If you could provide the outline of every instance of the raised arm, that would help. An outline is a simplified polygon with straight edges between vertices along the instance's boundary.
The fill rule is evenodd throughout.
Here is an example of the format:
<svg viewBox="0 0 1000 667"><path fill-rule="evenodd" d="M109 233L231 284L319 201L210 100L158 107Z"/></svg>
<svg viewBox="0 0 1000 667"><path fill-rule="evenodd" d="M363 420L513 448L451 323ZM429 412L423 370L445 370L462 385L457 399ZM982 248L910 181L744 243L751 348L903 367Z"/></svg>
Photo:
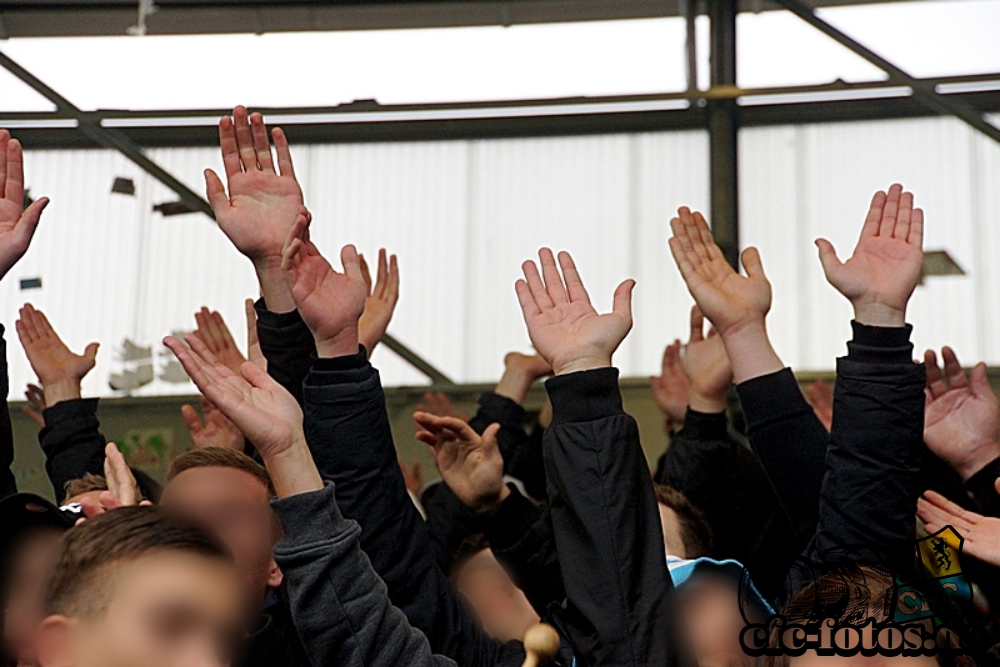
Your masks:
<svg viewBox="0 0 1000 667"><path fill-rule="evenodd" d="M771 345L766 328L766 316L771 306L771 287L764 273L759 254L755 248L747 248L742 257L747 276L742 276L729 266L715 242L703 216L682 206L671 223L670 248L689 290L700 309L719 333L730 361L747 424L749 439L802 546L815 532L828 435L802 394L791 371L784 366Z"/></svg>
<svg viewBox="0 0 1000 667"><path fill-rule="evenodd" d="M335 271L309 239L309 220L301 216L288 236L282 265L299 313L311 332L318 355L303 388L307 441L323 478L335 482L341 512L361 525L361 546L388 587L390 599L403 610L410 622L426 634L434 651L452 658L464 665L491 665L512 654L524 657L519 645L507 649L490 640L478 626L465 602L459 599L436 561L425 524L410 500L398 464L383 393L377 371L371 367L359 343L358 323L365 306L366 291L358 256L353 246L346 246L340 254L344 272Z"/></svg>
<svg viewBox="0 0 1000 667"><path fill-rule="evenodd" d="M616 289L612 313L597 314L569 253L560 253L558 266L552 252L544 247L540 252L541 274L533 260L523 263L524 280L517 280L516 290L531 340L537 352L551 364L555 376L545 384L553 404L553 421L545 436L545 459L553 533L567 597L566 610L563 617L580 665L668 665L677 660L667 599L671 588L654 491L634 421L623 412L612 355L631 328L631 293L635 281L627 280Z"/></svg>
<svg viewBox="0 0 1000 667"><path fill-rule="evenodd" d="M89 344L82 355L74 354L57 335L44 313L35 309L31 304L26 304L20 311L20 318L16 324L19 337L26 354L43 390L46 407L44 417L46 426L39 433L40 442L46 457L46 469L58 500L65 496L65 483L89 473L103 473L105 438L100 432L96 415L97 399L82 400L81 381L95 366L98 343Z"/></svg>
<svg viewBox="0 0 1000 667"><path fill-rule="evenodd" d="M12 138L7 130L0 128L0 280L4 277L26 252L39 221L42 212L50 201L43 196L25 208L23 204L24 183L23 166L23 152L19 141ZM5 403L0 414L0 499L16 492L16 482L10 469L14 458L14 443L7 400L9 396L9 379L3 326L0 324L0 389Z"/></svg>
<svg viewBox="0 0 1000 667"><path fill-rule="evenodd" d="M334 496L334 486L325 486L306 444L300 407L293 397L254 363L246 362L238 374L219 362L197 337L188 336L187 345L169 337L164 343L174 352L201 391L255 443L272 478L278 498L273 503L284 531L274 555L284 574L296 627L312 664L321 667L355 664L370 667L423 667L453 665L452 661L432 656L426 637L408 624L403 614L389 603L386 588L359 547L359 526L341 515Z"/></svg>
<svg viewBox="0 0 1000 667"><path fill-rule="evenodd" d="M828 281L851 302L854 309L854 338L848 345L848 355L838 361L838 379L835 391L833 420L820 505L819 525L807 554L816 563L830 559L833 552L850 553L849 559L887 566L903 577L913 567L914 509L920 492L919 479L923 442L925 369L912 361L911 329L906 323L906 306L919 280L922 261L923 211L913 208L913 196L894 184L888 191L875 194L852 258L842 264L829 242L818 240L820 256Z"/></svg>

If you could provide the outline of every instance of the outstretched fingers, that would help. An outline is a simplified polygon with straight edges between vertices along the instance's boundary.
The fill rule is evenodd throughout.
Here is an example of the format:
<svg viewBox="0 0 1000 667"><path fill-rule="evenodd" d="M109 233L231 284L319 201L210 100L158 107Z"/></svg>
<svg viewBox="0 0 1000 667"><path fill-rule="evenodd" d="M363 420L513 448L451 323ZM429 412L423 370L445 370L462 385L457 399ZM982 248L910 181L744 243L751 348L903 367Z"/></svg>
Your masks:
<svg viewBox="0 0 1000 667"><path fill-rule="evenodd" d="M874 195L870 205L869 211L864 222L861 234L861 239L878 236L887 197L885 191L878 191Z"/></svg>
<svg viewBox="0 0 1000 667"><path fill-rule="evenodd" d="M232 117L225 116L220 119L219 128L220 147L227 179L231 179L236 176L243 172L240 156L239 146L236 135L235 125Z"/></svg>
<svg viewBox="0 0 1000 667"><path fill-rule="evenodd" d="M892 237L897 223L897 219L900 206L903 189L901 184L896 183L890 186L882 213L879 229L878 236L883 237Z"/></svg>
<svg viewBox="0 0 1000 667"><path fill-rule="evenodd" d="M281 176L288 176L294 179L295 174L287 137L281 128L275 127L271 133L274 144L278 167Z"/></svg>
<svg viewBox="0 0 1000 667"><path fill-rule="evenodd" d="M23 152L20 142L16 139L10 139L6 144L6 174L4 188L4 198L21 206L23 201L23 187L24 183L23 172Z"/></svg>
<svg viewBox="0 0 1000 667"><path fill-rule="evenodd" d="M935 350L927 349L924 355L924 362L926 382L926 387L929 400L937 399L944 395L949 389L939 366Z"/></svg>
<svg viewBox="0 0 1000 667"><path fill-rule="evenodd" d="M263 116L259 113L255 112L249 116L254 150L256 155L256 160L259 165L261 170L270 173L275 173L267 130L263 120Z"/></svg>
<svg viewBox="0 0 1000 667"><path fill-rule="evenodd" d="M522 264L522 270L524 274L525 280L534 301L540 310L549 310L555 306L545 287L545 285L534 261L528 260Z"/></svg>
<svg viewBox="0 0 1000 667"><path fill-rule="evenodd" d="M548 248L543 247L539 251L539 258L546 290L553 304L557 305L569 302L569 297L561 275L560 275L553 252Z"/></svg>
<svg viewBox="0 0 1000 667"><path fill-rule="evenodd" d="M689 343L697 342L704 339L704 317L702 312L699 307L696 305L692 307L690 314L690 332Z"/></svg>
<svg viewBox="0 0 1000 667"><path fill-rule="evenodd" d="M960 388L967 387L969 383L968 379L955 353L951 348L946 346L942 350L942 356L944 364L945 373L947 377L949 385L953 388Z"/></svg>
<svg viewBox="0 0 1000 667"><path fill-rule="evenodd" d="M561 251L558 256L559 262L566 285L569 300L574 302L579 301L590 303L589 295L584 285L577 269L571 255L567 252Z"/></svg>
<svg viewBox="0 0 1000 667"><path fill-rule="evenodd" d="M234 109L233 120L238 150L244 172L259 170L248 113L247 109L243 106L238 106Z"/></svg>

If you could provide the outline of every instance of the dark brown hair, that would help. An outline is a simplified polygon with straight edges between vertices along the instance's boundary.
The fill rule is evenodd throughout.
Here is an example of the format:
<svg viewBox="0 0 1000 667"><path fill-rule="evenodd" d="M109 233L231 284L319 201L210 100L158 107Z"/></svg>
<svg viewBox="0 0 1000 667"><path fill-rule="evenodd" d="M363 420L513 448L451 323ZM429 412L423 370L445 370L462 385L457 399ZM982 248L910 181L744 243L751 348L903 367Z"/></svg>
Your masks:
<svg viewBox="0 0 1000 667"><path fill-rule="evenodd" d="M107 580L111 570L118 564L136 560L153 552L180 551L231 562L230 552L220 541L194 520L161 508L134 506L105 512L68 531L63 539L59 556L45 588L44 607L46 614L58 614L70 616L95 616L106 610L112 589Z"/></svg>
<svg viewBox="0 0 1000 667"><path fill-rule="evenodd" d="M168 483L184 471L198 468L213 467L229 468L244 471L258 479L266 488L270 497L275 497L275 490L270 476L266 469L251 458L241 452L219 447L211 447L203 449L197 449L186 452L175 459L170 465L167 475Z"/></svg>
<svg viewBox="0 0 1000 667"><path fill-rule="evenodd" d="M87 473L81 477L67 481L64 486L66 498L74 497L88 492L109 490L104 476L91 473Z"/></svg>
<svg viewBox="0 0 1000 667"><path fill-rule="evenodd" d="M692 559L711 555L713 550L713 540L711 528L701 511L692 504L683 493L671 487L656 484L655 489L657 502L673 510L679 519L681 537L685 550L685 558Z"/></svg>

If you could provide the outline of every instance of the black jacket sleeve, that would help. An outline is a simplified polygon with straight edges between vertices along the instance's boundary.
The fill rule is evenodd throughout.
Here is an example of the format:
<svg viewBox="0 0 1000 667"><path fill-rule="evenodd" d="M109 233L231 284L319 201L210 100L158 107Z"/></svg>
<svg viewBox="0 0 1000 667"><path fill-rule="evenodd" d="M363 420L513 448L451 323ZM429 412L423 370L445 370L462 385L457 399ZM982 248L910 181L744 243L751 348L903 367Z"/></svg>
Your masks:
<svg viewBox="0 0 1000 667"><path fill-rule="evenodd" d="M974 475L965 482L965 488L974 500L979 512L987 516L1000 517L1000 495L997 491L995 484L1000 475L1000 458L997 458Z"/></svg>
<svg viewBox="0 0 1000 667"><path fill-rule="evenodd" d="M738 384L737 390L746 420L748 438L797 537L803 545L813 536L818 519L820 492L825 471L825 460L829 435L805 399L791 370L787 369Z"/></svg>
<svg viewBox="0 0 1000 667"><path fill-rule="evenodd" d="M39 433L39 440L46 457L46 470L53 486L57 503L61 503L65 497L65 483L89 473L103 475L106 440L100 430L100 423L97 416L98 399L76 399L58 403L44 411L45 426Z"/></svg>
<svg viewBox="0 0 1000 667"><path fill-rule="evenodd" d="M423 506L427 517L426 524L439 566L444 573L449 575L456 557L460 551L464 540L472 536L483 532L481 515L465 505L442 480L436 485L432 492L423 497Z"/></svg>
<svg viewBox="0 0 1000 667"><path fill-rule="evenodd" d="M838 360L834 405L834 418L821 493L816 533L805 554L811 562L829 562L831 554L841 554L853 561L884 566L903 577L913 569L916 501L921 491L919 487L923 442L925 373L922 366L912 362L911 328L875 328L853 322L854 338L848 345L848 356Z"/></svg>
<svg viewBox="0 0 1000 667"><path fill-rule="evenodd" d="M4 498L17 492L16 480L11 469L14 458L14 442L8 402L9 398L9 376L3 325L0 325L0 390L3 394L4 400L4 407L0 414L0 499Z"/></svg>
<svg viewBox="0 0 1000 667"><path fill-rule="evenodd" d="M745 445L736 441L729 435L726 413L707 414L688 409L684 428L676 435L661 460L657 482L671 487L683 493L692 504L702 511L712 530L714 539L714 556L721 559L730 558L744 562L777 505L775 494L755 454Z"/></svg>
<svg viewBox="0 0 1000 667"><path fill-rule="evenodd" d="M403 614L390 603L385 585L379 578L359 546L359 529L356 523L344 519L337 507L332 486L323 490L289 497L271 502L283 527L283 538L275 550L275 558L284 573L293 619L313 667L437 667L454 666L454 662L440 656L433 656L426 637L408 624Z"/></svg>
<svg viewBox="0 0 1000 667"><path fill-rule="evenodd" d="M567 598L567 607L563 619L581 666L594 665L610 667L618 665L660 667L677 662L668 605L672 585L666 564L661 527L652 481L639 441L638 426L622 409L617 370L609 368L557 376L545 383L553 405L553 421L545 436L545 459L553 532Z"/></svg>
<svg viewBox="0 0 1000 667"><path fill-rule="evenodd" d="M293 395L302 404L303 382L308 374L316 354L315 342L310 331L297 310L289 313L279 314L268 311L262 298L255 303L258 335L262 352L267 361L268 374Z"/></svg>
<svg viewBox="0 0 1000 667"><path fill-rule="evenodd" d="M511 486L511 493L500 505L482 515L484 533L496 558L504 567L517 587L521 589L538 614L543 617L565 600L566 595L562 580L562 574L552 532L551 520L547 506L537 506L522 495L515 487Z"/></svg>
<svg viewBox="0 0 1000 667"><path fill-rule="evenodd" d="M425 524L407 494L397 459L378 373L368 362L363 349L353 357L317 360L304 385L305 434L322 477L336 485L337 501L344 516L361 525L361 546L388 588L390 600L404 612L412 625L425 633L434 652L448 656L464 667L492 667L496 665L520 665L525 655L519 642L503 645L492 640L480 629L466 603L457 595L435 559Z"/></svg>

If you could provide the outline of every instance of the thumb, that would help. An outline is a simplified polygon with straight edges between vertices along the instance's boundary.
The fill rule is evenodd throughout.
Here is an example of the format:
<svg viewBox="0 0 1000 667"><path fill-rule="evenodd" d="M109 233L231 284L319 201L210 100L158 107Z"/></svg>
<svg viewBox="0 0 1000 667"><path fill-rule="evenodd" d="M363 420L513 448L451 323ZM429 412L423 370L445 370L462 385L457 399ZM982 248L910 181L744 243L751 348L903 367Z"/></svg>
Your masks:
<svg viewBox="0 0 1000 667"><path fill-rule="evenodd" d="M255 388L265 389L269 389L275 385L275 382L271 379L270 375L257 364L250 361L244 361L240 367L240 373L245 380Z"/></svg>
<svg viewBox="0 0 1000 667"><path fill-rule="evenodd" d="M229 206L229 201L226 195L225 189L219 176L211 169L206 169L204 173L206 184L206 191L207 197L212 208L216 212Z"/></svg>
<svg viewBox="0 0 1000 667"><path fill-rule="evenodd" d="M741 260L744 268L748 277L758 279L766 279L758 248L750 246L742 253Z"/></svg>
<svg viewBox="0 0 1000 667"><path fill-rule="evenodd" d="M361 268L360 260L355 245L349 244L342 248L341 255L341 261L346 275L353 280L365 280Z"/></svg>
<svg viewBox="0 0 1000 667"><path fill-rule="evenodd" d="M203 427L202 421L194 407L190 404L186 404L181 407L181 416L186 426L192 434L201 431Z"/></svg>
<svg viewBox="0 0 1000 667"><path fill-rule="evenodd" d="M501 423L493 423L485 429L481 437L483 450L491 450L498 449L498 444L497 437L501 427Z"/></svg>
<svg viewBox="0 0 1000 667"><path fill-rule="evenodd" d="M100 345L99 343L95 342L87 346L84 352L84 357L89 360L92 364L96 362L96 358Z"/></svg>
<svg viewBox="0 0 1000 667"><path fill-rule="evenodd" d="M46 197L42 197L29 205L22 214L16 226L18 234L27 246L32 238L39 222L42 212L47 206L50 200Z"/></svg>
<svg viewBox="0 0 1000 667"><path fill-rule="evenodd" d="M842 265L832 244L826 239L820 238L814 241L819 251L819 258L825 274L829 280L831 273Z"/></svg>
<svg viewBox="0 0 1000 667"><path fill-rule="evenodd" d="M998 494L1000 494L1000 477L998 477L994 484L994 486Z"/></svg>
<svg viewBox="0 0 1000 667"><path fill-rule="evenodd" d="M614 314L622 316L626 318L631 324L632 318L631 303L632 293L636 283L633 279L628 279L621 283L615 290L613 300L613 310Z"/></svg>

